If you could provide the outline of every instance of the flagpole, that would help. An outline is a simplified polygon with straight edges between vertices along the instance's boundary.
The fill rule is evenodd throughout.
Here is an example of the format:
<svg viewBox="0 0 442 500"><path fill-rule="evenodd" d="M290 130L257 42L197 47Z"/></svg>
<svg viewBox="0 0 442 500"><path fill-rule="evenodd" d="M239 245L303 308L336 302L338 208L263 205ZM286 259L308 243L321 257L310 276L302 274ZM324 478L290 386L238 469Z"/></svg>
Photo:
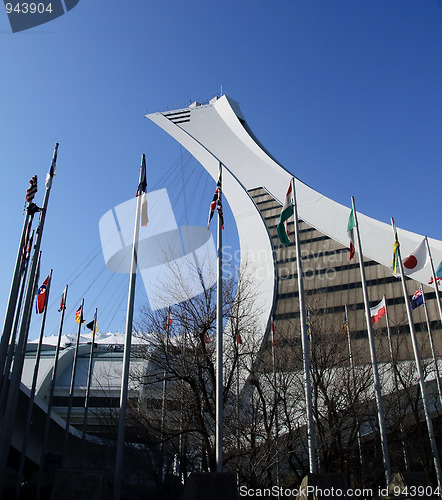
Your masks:
<svg viewBox="0 0 442 500"><path fill-rule="evenodd" d="M82 441L84 442L86 435L87 424L89 403L92 374L93 358L95 343L95 335L97 326L97 307L95 310L93 326L91 342L91 346L90 353L88 369L87 386L85 398L84 415L82 437Z"/></svg>
<svg viewBox="0 0 442 500"><path fill-rule="evenodd" d="M29 261L29 258L23 262L23 266L19 292L14 320L7 352L7 357L3 366L3 368L0 368L5 383L1 385L0 396L0 415L2 415L4 407L4 403L8 388L7 380L9 376L10 371L14 354L17 332L18 327L21 315L21 305L23 300L23 296L26 288L26 278ZM33 240L34 231L33 230L30 242Z"/></svg>
<svg viewBox="0 0 442 500"><path fill-rule="evenodd" d="M16 497L19 498L19 491L25 463L26 454L32 419L34 401L40 362L43 343L44 331L47 312L47 306L49 298L53 270L51 268L45 294L45 298L43 314L38 345L36 353L35 363L32 383L31 386L28 410L23 441L19 466L17 477L17 484Z"/></svg>
<svg viewBox="0 0 442 500"><path fill-rule="evenodd" d="M313 418L310 368L309 345L306 324L306 315L304 291L303 281L302 258L301 254L297 206L294 178L292 176L291 183L293 196L295 240L298 281L299 305L300 313L301 335L303 358L304 379L306 403L307 429L309 460L309 473L317 473L316 444L316 436Z"/></svg>
<svg viewBox="0 0 442 500"><path fill-rule="evenodd" d="M358 247L361 278L364 302L367 330L372 364L373 374L373 380L376 398L381 445L386 482L387 488L391 481L391 470L386 429L384 415L384 411L378 366L370 309L367 284L366 280L361 241L359 227L355 205L354 197L351 197L353 213L354 213Z"/></svg>
<svg viewBox="0 0 442 500"><path fill-rule="evenodd" d="M442 307L440 297L440 292L438 287L438 283L431 254L430 246L429 245L428 239L429 238L425 237L426 246L428 253L429 258L431 267L433 281L435 289L435 291L437 302L441 323L442 325Z"/></svg>
<svg viewBox="0 0 442 500"><path fill-rule="evenodd" d="M165 357L165 366L163 372L162 400L161 419L161 433L160 431L161 439L161 480L163 480L164 468L164 430L165 426L166 404L167 376L167 371L169 339L169 333L170 311L170 304L168 310L166 321L166 339L164 351Z"/></svg>
<svg viewBox="0 0 442 500"><path fill-rule="evenodd" d="M46 188L42 208L40 213L40 217L28 279L28 284L24 302L22 318L19 330L16 352L11 377L10 387L6 404L5 417L3 420L2 434L0 440L0 476L4 477L5 473L9 448L17 406L24 360L25 349L28 333L30 313L35 291L33 284L39 259L42 238L50 191L52 184L52 178L55 172L58 148L58 143L56 143L53 154L50 170L46 184ZM0 492L3 485L2 479L0 482Z"/></svg>
<svg viewBox="0 0 442 500"><path fill-rule="evenodd" d="M30 230L36 206L34 203L30 203L26 210L19 246L17 253L15 267L10 289L9 297L4 322L0 346L0 387L2 387L8 374L3 371L7 355L9 342L11 335L11 331L14 319L19 291L20 283L21 279L25 280L25 274L22 279L22 265L26 235Z"/></svg>
<svg viewBox="0 0 442 500"><path fill-rule="evenodd" d="M223 365L223 305L222 301L223 297L222 292L222 224L221 216L218 210L217 243L217 291L216 320L216 414L216 435L215 439L216 445L216 472L223 472ZM219 177L221 184L219 191L219 196L218 203L221 204L222 190L222 163L219 161Z"/></svg>
<svg viewBox="0 0 442 500"><path fill-rule="evenodd" d="M350 368L352 375L353 387L356 394L356 379L354 363L352 349L350 332L349 323L348 308L346 303L345 305L345 312L347 340L348 344L349 356L349 362ZM358 444L359 458L361 470L361 475L362 483L364 483L364 476L363 459L361 439L360 428L360 423L358 418L356 419L357 429L357 440Z"/></svg>
<svg viewBox="0 0 442 500"><path fill-rule="evenodd" d="M279 397L277 389L276 363L275 341L274 336L274 328L273 315L271 318L271 333L272 355L273 383L274 387L274 396L275 418L275 440L277 452L277 457L276 455L277 463L277 485L279 488L280 482L280 465L279 442L278 444L279 436L279 422L278 407ZM280 496L278 491L278 498Z"/></svg>
<svg viewBox="0 0 442 500"><path fill-rule="evenodd" d="M134 304L136 277L137 271L138 245L140 221L141 203L142 194L141 189L142 180L146 178L146 166L145 155L143 154L141 160L139 187L137 194L137 200L132 255L129 286L127 312L125 332L125 340L120 400L120 406L118 418L118 430L116 448L116 458L113 496L114 500L120 500L124 446L125 425L127 405L130 362L131 341L132 335Z"/></svg>
<svg viewBox="0 0 442 500"><path fill-rule="evenodd" d="M419 383L427 426L433 458L434 465L437 479L438 487L442 489L442 481L440 464L438 451L435 439L431 417L428 407L428 401L425 382L425 376L423 370L418 346L416 333L411 311L408 292L400 250L399 244L396 251L399 266L405 302L409 324L412 343L419 379ZM396 242L397 240L397 233L393 218L391 218L391 222Z"/></svg>
<svg viewBox="0 0 442 500"><path fill-rule="evenodd" d="M78 355L80 340L81 332L81 328L83 320L84 299L83 297L79 310L79 321L77 331L77 336L74 351L69 392L68 409L65 424L64 443L63 447L62 462L64 467L66 458L69 436L69 430L71 419L72 410L74 394L75 382L77 367Z"/></svg>
<svg viewBox="0 0 442 500"><path fill-rule="evenodd" d="M48 400L48 405L45 420L45 425L43 437L42 442L42 446L41 455L45 455L49 433L53 401L54 394L55 390L55 384L57 372L62 334L63 325L66 306L67 295L68 289L68 285L66 285L62 297L61 310L62 314L60 320L59 331L52 372L51 381L50 392Z"/></svg>
<svg viewBox="0 0 442 500"><path fill-rule="evenodd" d="M398 395L398 400L400 399L399 392L399 382L398 377L397 366L394 357L389 318L389 317L386 297L384 293L383 299L385 306L385 314L386 320L387 334L392 365L394 376L396 394ZM400 420L400 424L401 442L403 455L405 468L408 472L409 468L409 465L404 437L404 433L402 423Z"/></svg>
<svg viewBox="0 0 442 500"><path fill-rule="evenodd" d="M429 316L425 295L423 288L423 285L421 285L422 295L425 314L427 325L428 332L431 351L436 373L436 379L438 390L440 401L441 406L442 404L442 389L441 384L440 375L435 349Z"/></svg>

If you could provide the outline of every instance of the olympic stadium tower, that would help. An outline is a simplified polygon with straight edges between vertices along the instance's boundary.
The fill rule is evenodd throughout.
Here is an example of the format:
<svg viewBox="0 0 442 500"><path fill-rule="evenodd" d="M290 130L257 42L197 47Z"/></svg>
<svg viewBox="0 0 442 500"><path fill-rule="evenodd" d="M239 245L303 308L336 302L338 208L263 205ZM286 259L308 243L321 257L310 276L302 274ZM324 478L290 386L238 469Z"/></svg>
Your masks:
<svg viewBox="0 0 442 500"><path fill-rule="evenodd" d="M241 266L247 266L258 292L259 325L255 339L264 348L269 345L270 318L274 319L275 335L286 345L299 341L299 302L296 254L293 242L288 246L281 245L276 230L283 202L292 174L267 151L253 134L237 103L224 94L221 98L215 97L206 104L195 102L186 108L146 115L192 154L216 181L218 177L219 161L223 164L223 191L232 210L237 226L241 252ZM319 193L296 177L294 167L295 187L297 199L306 306L309 312L313 338L316 325L323 329L342 330L346 305L352 341L361 347L362 357L358 362L368 362L367 331L358 253L350 262L349 257L347 228L351 205L346 207ZM400 340L399 358L410 358L412 351L401 280L393 275L391 269L394 239L391 226L362 214L358 215L370 304L375 307L385 296L392 333ZM413 273L407 280L410 297L423 283L429 320L437 353L441 348L439 315L434 287L427 285L431 276L431 269L428 262L424 268ZM429 358L428 323L423 306L413 310L413 317L423 356ZM423 240L423 236L398 228L398 234L403 258L412 253ZM380 360L388 354L385 331L385 318L376 323ZM442 259L442 241L428 239L435 268Z"/></svg>

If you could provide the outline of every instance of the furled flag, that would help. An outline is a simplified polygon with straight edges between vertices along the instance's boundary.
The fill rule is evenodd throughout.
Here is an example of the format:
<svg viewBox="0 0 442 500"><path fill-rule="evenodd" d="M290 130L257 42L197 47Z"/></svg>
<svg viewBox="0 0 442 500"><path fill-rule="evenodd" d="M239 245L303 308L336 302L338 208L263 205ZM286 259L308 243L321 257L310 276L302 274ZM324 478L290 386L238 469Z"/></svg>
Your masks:
<svg viewBox="0 0 442 500"><path fill-rule="evenodd" d="M438 283L441 279L442 281L442 261L441 261L436 271L435 272L436 280ZM432 276L428 284L432 284L433 282L433 278Z"/></svg>
<svg viewBox="0 0 442 500"><path fill-rule="evenodd" d="M210 223L215 211L215 207L217 209L220 219L222 229L224 229L224 224L222 204L221 198L222 186L222 179L220 174L216 189L210 206L208 220L207 229L209 229Z"/></svg>
<svg viewBox="0 0 442 500"><path fill-rule="evenodd" d="M58 310L58 312L59 312L63 311L66 307L66 288L65 288L62 294L60 302L60 306Z"/></svg>
<svg viewBox="0 0 442 500"><path fill-rule="evenodd" d="M347 312L347 307L345 310L343 324L343 333L346 334L348 333L349 326Z"/></svg>
<svg viewBox="0 0 442 500"><path fill-rule="evenodd" d="M35 195L37 191L37 175L35 175L29 180L30 184L26 192L26 197L25 199L28 204L30 204L34 198Z"/></svg>
<svg viewBox="0 0 442 500"><path fill-rule="evenodd" d="M348 236L350 241L349 244L349 260L351 260L354 256L355 252L354 239L354 229L356 225L355 223L354 210L352 209L350 213L348 222L347 231Z"/></svg>
<svg viewBox="0 0 442 500"><path fill-rule="evenodd" d="M236 340L237 344L241 344L243 343L242 338L239 332L236 336Z"/></svg>
<svg viewBox="0 0 442 500"><path fill-rule="evenodd" d="M271 337L272 347L275 347L276 345L276 340L274 336L274 327L273 316L271 319Z"/></svg>
<svg viewBox="0 0 442 500"><path fill-rule="evenodd" d="M57 142L55 146L55 147L52 161L50 169L46 176L45 182L45 186L48 188L51 186L53 177L56 175L56 164L59 144Z"/></svg>
<svg viewBox="0 0 442 500"><path fill-rule="evenodd" d="M204 334L204 342L206 343L210 343L211 341L209 336L206 331Z"/></svg>
<svg viewBox="0 0 442 500"><path fill-rule="evenodd" d="M75 315L75 319L76 323L82 324L86 321L83 318L82 309L81 307L76 311Z"/></svg>
<svg viewBox="0 0 442 500"><path fill-rule="evenodd" d="M21 271L23 274L25 270L29 260L32 248L34 232L34 230L31 234L30 239L29 237L30 229L33 221L29 221L25 234L25 237L22 252L22 267Z"/></svg>
<svg viewBox="0 0 442 500"><path fill-rule="evenodd" d="M420 270L425 267L428 261L428 254L425 239L423 239L421 243L417 246L415 250L403 260L404 274L408 275Z"/></svg>
<svg viewBox="0 0 442 500"><path fill-rule="evenodd" d="M411 299L411 309L413 310L422 305L424 301L423 296L423 291L421 286L413 295Z"/></svg>
<svg viewBox="0 0 442 500"><path fill-rule="evenodd" d="M393 251L392 274L396 275L398 274L399 258L399 253L400 245L396 234L395 237L395 241Z"/></svg>
<svg viewBox="0 0 442 500"><path fill-rule="evenodd" d="M279 222L277 226L277 233L280 240L282 244L286 246L290 245L289 233L288 228L287 220L294 214L294 200L292 182L291 180L285 199L281 213Z"/></svg>
<svg viewBox="0 0 442 500"><path fill-rule="evenodd" d="M311 342L312 338L313 331L313 327L311 319L311 315L310 311L307 311L307 317L306 321L307 331L307 337L309 342Z"/></svg>
<svg viewBox="0 0 442 500"><path fill-rule="evenodd" d="M95 322L95 320L93 320L87 324L86 323L86 327L94 333L98 332L97 331L97 328Z"/></svg>
<svg viewBox="0 0 442 500"><path fill-rule="evenodd" d="M136 196L141 195L141 226L145 227L148 223L148 217L147 194L147 184L146 169L145 158L143 154L141 170L141 178L138 187Z"/></svg>
<svg viewBox="0 0 442 500"><path fill-rule="evenodd" d="M46 295L49 279L49 275L44 281L40 287L39 286L38 291L36 303L36 310L37 314L41 314L44 311L46 303Z"/></svg>
<svg viewBox="0 0 442 500"><path fill-rule="evenodd" d="M371 308L370 307L370 312L372 323L372 324L376 324L380 319L380 318L386 314L386 311L385 296L377 305Z"/></svg>

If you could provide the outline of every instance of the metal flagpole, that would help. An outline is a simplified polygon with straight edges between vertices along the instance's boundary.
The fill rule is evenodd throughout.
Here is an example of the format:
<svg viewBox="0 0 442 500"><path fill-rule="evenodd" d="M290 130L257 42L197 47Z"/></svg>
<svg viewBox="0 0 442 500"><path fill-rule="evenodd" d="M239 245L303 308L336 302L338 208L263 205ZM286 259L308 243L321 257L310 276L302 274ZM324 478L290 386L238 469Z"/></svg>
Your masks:
<svg viewBox="0 0 442 500"><path fill-rule="evenodd" d="M398 400L400 399L399 388L399 382L398 378L397 365L394 357L390 326L388 310L386 297L384 293L383 298L385 305L385 311L387 332L390 354L392 363L392 367L394 375L395 387L396 392L398 395ZM402 424L401 420L400 424L401 442L405 468L408 472L409 468L409 463L407 455L406 446L404 439L404 433Z"/></svg>
<svg viewBox="0 0 442 500"><path fill-rule="evenodd" d="M429 258L431 267L433 281L434 285L438 308L441 322L442 324L442 307L440 297L440 292L438 287L438 283L434 268L433 260L432 259L431 252L429 244L428 239L429 238L425 237L425 240Z"/></svg>
<svg viewBox="0 0 442 500"><path fill-rule="evenodd" d="M216 472L223 472L223 364L223 314L222 275L222 222L221 215L218 210L217 243L217 281L216 330L216 423ZM219 166L219 175L220 183L218 203L221 205L222 190L222 164L220 161Z"/></svg>
<svg viewBox="0 0 442 500"><path fill-rule="evenodd" d="M44 197L43 204L40 214L40 219L34 246L34 250L29 273L27 291L26 291L22 317L19 330L17 346L11 377L10 387L6 404L5 414L0 441L0 477L4 477L13 425L14 423L19 394L21 377L23 368L24 356L29 324L28 319L29 318L35 291L32 285L36 272L40 253L40 249L42 238L50 191L52 184L52 179L55 174L58 146L56 142L51 165L46 181L46 189ZM0 481L0 492L3 485L3 480Z"/></svg>
<svg viewBox="0 0 442 500"><path fill-rule="evenodd" d="M146 180L146 167L145 154L142 155L138 189L134 233L132 259L131 263L129 287L127 312L125 334L125 340L120 400L120 406L118 418L118 430L116 448L116 458L113 495L114 500L120 500L124 444L125 426L128 392L128 386L130 363L130 357L134 306L135 288L137 269L137 262L138 246L142 192L142 182Z"/></svg>
<svg viewBox="0 0 442 500"><path fill-rule="evenodd" d="M294 217L295 239L298 280L299 303L301 330L305 391L307 418L309 461L309 469L310 473L317 473L316 447L316 435L313 418L311 386L310 369L309 346L308 335L306 325L306 315L303 278L302 261L298 223L298 217L294 178L292 177L291 181L294 210Z"/></svg>
<svg viewBox="0 0 442 500"><path fill-rule="evenodd" d="M8 378L9 376L15 349L17 331L21 316L21 306L26 286L26 278L29 261L29 255L31 252L30 249L27 257L23 263L19 294L17 301L16 312L13 324L7 353L7 357L3 369L0 368L4 377L4 382L1 386L0 397L0 415L2 414L4 407L4 403L8 388ZM29 249L32 245L34 231L33 230L29 245Z"/></svg>
<svg viewBox="0 0 442 500"><path fill-rule="evenodd" d="M97 325L97 309L96 307L94 316L93 325L90 354L88 368L87 387L85 396L84 415L82 437L83 442L85 440L87 425L88 413L90 393L92 374L93 358L95 343L95 336Z"/></svg>
<svg viewBox="0 0 442 500"><path fill-rule="evenodd" d="M19 498L20 492L20 488L25 462L26 454L32 419L34 402L41 355L47 311L47 306L49 299L50 290L52 279L52 274L53 270L51 268L45 295L45 302L38 345L36 353L35 363L32 383L30 393L29 403L24 435L18 472L17 479L16 498Z"/></svg>
<svg viewBox="0 0 442 500"><path fill-rule="evenodd" d="M53 401L57 371L62 334L63 325L67 298L68 285L67 284L63 293L60 311L62 312L60 322L58 338L54 360L52 372L51 381L50 392L48 400L48 404L45 421L45 425L42 443L41 455L44 457L46 453L47 441L48 440L51 417ZM38 496L39 495L39 491L37 491Z"/></svg>
<svg viewBox="0 0 442 500"><path fill-rule="evenodd" d="M425 295L425 293L423 289L423 285L421 285L422 295L425 314L427 325L428 332L431 351L436 373L436 379L438 390L440 400L440 404L442 404L442 389L441 385L440 374L435 349L431 327L428 310Z"/></svg>
<svg viewBox="0 0 442 500"><path fill-rule="evenodd" d="M347 336L349 355L349 361L350 369L352 374L352 378L354 391L356 394L356 377L353 356L352 351L351 338L349 326L348 308L346 303L345 305L345 324L344 326L346 330ZM357 440L358 444L359 458L361 470L361 477L363 485L364 483L364 474L363 459L361 439L360 428L360 423L358 418L356 419L357 429Z"/></svg>
<svg viewBox="0 0 442 500"><path fill-rule="evenodd" d="M399 266L403 290L405 302L410 329L410 332L417 369L418 370L419 382L427 426L433 458L437 480L439 488L442 488L442 481L440 464L438 451L435 439L431 417L428 407L428 401L425 383L425 378L422 366L417 340L414 324L412 317L411 309L408 292L400 250L399 244L396 251ZM397 233L393 218L391 218L391 222L396 242L397 240Z"/></svg>
<svg viewBox="0 0 442 500"><path fill-rule="evenodd" d="M26 249L24 248L26 240L26 235L29 234L32 223L33 217L38 208L34 203L29 203L27 208L25 217L14 270L4 322L1 340L0 343L0 388L4 382L3 376L8 377L9 373L7 371L4 375L3 369L7 356L9 340L11 336L11 332L17 303L17 299L19 292L20 283L22 276L22 263ZM25 275L23 275L23 280L25 279Z"/></svg>
<svg viewBox="0 0 442 500"><path fill-rule="evenodd" d="M64 467L65 464L69 435L69 430L73 403L75 382L77 364L79 347L81 330L81 326L83 322L83 315L84 299L83 297L79 310L79 319L73 360L69 393L68 408L65 425L64 441L62 459L62 463ZM44 459L43 455L41 459Z"/></svg>
<svg viewBox="0 0 442 500"><path fill-rule="evenodd" d="M370 306L363 258L363 254L358 221L355 206L354 197L351 198L353 212L354 214L358 248L360 269L365 311L368 337L373 371L373 378L378 414L378 419L380 434L383 460L386 482L387 488L391 481L391 470L384 413L384 411L378 367L375 343L370 310Z"/></svg>
<svg viewBox="0 0 442 500"><path fill-rule="evenodd" d="M272 356L273 383L274 387L274 396L275 418L275 440L277 452L276 451L277 469L277 485L279 488L280 482L280 465L279 442L279 418L278 409L279 397L277 389L276 361L275 341L274 334L274 327L273 316L271 316L271 334ZM278 493L278 499L279 497L279 491Z"/></svg>

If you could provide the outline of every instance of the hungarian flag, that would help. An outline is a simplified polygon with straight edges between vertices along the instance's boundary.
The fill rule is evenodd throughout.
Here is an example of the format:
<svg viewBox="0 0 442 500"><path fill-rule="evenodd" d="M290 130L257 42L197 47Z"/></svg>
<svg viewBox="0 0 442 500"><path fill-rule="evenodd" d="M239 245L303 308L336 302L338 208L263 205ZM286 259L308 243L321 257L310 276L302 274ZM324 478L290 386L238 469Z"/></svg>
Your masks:
<svg viewBox="0 0 442 500"><path fill-rule="evenodd" d="M34 175L30 180L29 182L30 184L26 192L26 196L25 199L28 204L32 202L37 191L37 175Z"/></svg>
<svg viewBox="0 0 442 500"><path fill-rule="evenodd" d="M145 158L143 154L142 160L140 182L138 186L136 197L141 196L141 226L146 227L148 223L148 218L147 195L147 184L146 169Z"/></svg>
<svg viewBox="0 0 442 500"><path fill-rule="evenodd" d="M424 303L423 292L422 287L421 287L414 293L411 299L411 309L413 310L415 309Z"/></svg>
<svg viewBox="0 0 442 500"><path fill-rule="evenodd" d="M81 324L82 324L86 321L83 318L82 310L81 306L76 312L75 315L75 319L76 323Z"/></svg>
<svg viewBox="0 0 442 500"><path fill-rule="evenodd" d="M372 324L376 324L380 319L380 318L386 314L386 311L385 296L377 305L371 308L370 307L370 312L372 323Z"/></svg>
<svg viewBox="0 0 442 500"><path fill-rule="evenodd" d="M291 180L286 196L280 217L279 222L277 226L277 233L280 240L282 244L286 246L290 245L289 233L288 228L287 220L294 214L294 200L292 182Z"/></svg>
<svg viewBox="0 0 442 500"><path fill-rule="evenodd" d="M36 303L36 310L37 314L41 314L44 311L46 303L46 295L49 279L49 275L44 281L40 287L39 286L38 291Z"/></svg>
<svg viewBox="0 0 442 500"><path fill-rule="evenodd" d="M349 246L349 260L351 260L354 256L355 252L354 239L354 228L356 227L354 214L354 210L352 209L350 213L348 222L347 231L348 236L350 241Z"/></svg>
<svg viewBox="0 0 442 500"><path fill-rule="evenodd" d="M59 312L63 311L66 307L66 287L62 294L60 302L60 306L58 312Z"/></svg>
<svg viewBox="0 0 442 500"><path fill-rule="evenodd" d="M404 274L408 275L420 270L425 267L428 261L428 254L425 239L423 239L421 243L417 246L415 250L403 260Z"/></svg>
<svg viewBox="0 0 442 500"><path fill-rule="evenodd" d="M220 219L222 229L224 229L223 211L222 206L221 196L222 188L222 179L220 174L217 185L211 204L210 204L208 220L207 229L209 229L210 223L215 211L215 207L217 209Z"/></svg>
<svg viewBox="0 0 442 500"><path fill-rule="evenodd" d="M435 272L436 280L438 283L441 279L442 281L442 261L441 261L436 271ZM433 282L433 278L432 276L428 284L432 284Z"/></svg>

